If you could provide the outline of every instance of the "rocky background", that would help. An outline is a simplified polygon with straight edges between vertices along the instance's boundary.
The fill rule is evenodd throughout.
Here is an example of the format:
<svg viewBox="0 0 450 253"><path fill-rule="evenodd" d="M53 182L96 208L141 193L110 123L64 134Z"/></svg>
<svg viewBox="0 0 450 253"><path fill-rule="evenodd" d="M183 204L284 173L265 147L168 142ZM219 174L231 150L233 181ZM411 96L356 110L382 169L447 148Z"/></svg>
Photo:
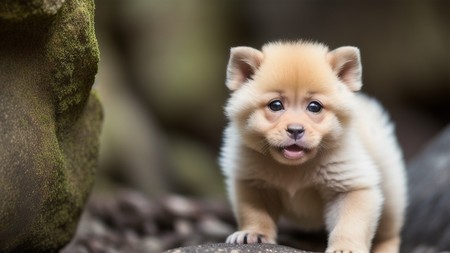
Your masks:
<svg viewBox="0 0 450 253"><path fill-rule="evenodd" d="M235 226L226 202L222 180L216 161L221 141L221 133L226 123L222 111L228 92L224 85L225 71L230 47L244 45L259 47L267 41L282 39L313 39L327 43L332 48L347 45L358 46L361 50L364 69L364 91L380 100L387 108L396 124L398 136L408 163L412 164L428 143L450 123L450 74L449 70L450 18L446 11L450 6L447 2L376 3L309 1L263 1L257 0L212 2L204 0L185 2L174 1L112 0L97 0L96 18L97 32L102 56L96 82L105 110L105 123L102 134L101 166L96 189L87 209L77 238L64 252L156 252L182 246L222 242ZM415 201L408 227L415 228L407 235L409 244L404 246L405 252L427 253L450 249L449 245L420 239L418 232L435 210L439 208L441 226L428 227L427 234L436 239L446 240L449 226L444 213L449 210L444 197L433 197L434 183L432 177L413 191L424 193L420 201ZM299 249L320 251L325 243L323 234L305 235L287 223L280 224L280 243ZM426 174L435 167L428 161L428 165L409 167ZM445 169L432 175L450 174L447 162ZM411 182L414 187L424 176L420 174ZM448 188L443 183L441 194ZM417 218L419 207L422 213Z"/></svg>
<svg viewBox="0 0 450 253"><path fill-rule="evenodd" d="M15 249L19 252L37 252L45 248L59 249L73 236L72 242L59 252L157 252L183 246L222 242L235 225L227 204L217 159L225 121L222 108L228 95L224 83L226 66L230 47L244 45L260 48L265 42L281 39L311 39L327 43L332 48L350 44L361 49L365 92L379 99L391 113L411 173L412 199L405 234L404 252L427 253L450 250L449 207L448 191L450 168L446 155L449 151L448 133L439 135L450 122L450 52L450 21L448 1L422 1L366 3L355 1L238 0L216 1L95 0L95 30L99 49L94 38L93 2L86 0L42 0L28 1L0 0L0 151L0 211L0 235L0 248ZM325 243L323 234L307 235L298 231L286 221L280 224L280 243L305 250L320 251ZM94 181L94 173L96 183L74 236L77 221ZM102 117L98 96L102 102L104 115L99 147L97 141ZM93 92L89 92L97 66L99 51L100 59ZM20 222L13 222L14 210L22 210ZM12 171L32 177L21 181ZM33 181L45 186L39 191L34 191ZM55 221L62 214L66 227ZM39 211L45 219L31 219ZM49 224L49 230L42 231L42 224ZM11 182L26 188L11 188ZM99 169L95 155L99 152ZM19 245L36 245L26 249Z"/></svg>

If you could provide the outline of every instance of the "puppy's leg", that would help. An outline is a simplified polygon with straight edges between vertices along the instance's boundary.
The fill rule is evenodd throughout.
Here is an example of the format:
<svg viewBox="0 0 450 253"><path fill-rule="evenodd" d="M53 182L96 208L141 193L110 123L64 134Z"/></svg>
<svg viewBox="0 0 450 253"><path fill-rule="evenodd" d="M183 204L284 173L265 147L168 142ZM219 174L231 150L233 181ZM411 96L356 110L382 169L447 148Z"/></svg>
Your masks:
<svg viewBox="0 0 450 253"><path fill-rule="evenodd" d="M373 243L372 252L375 253L398 253L400 248L401 239L400 238L400 234L403 216L398 210L385 210L389 208L385 208L383 212L375 238Z"/></svg>
<svg viewBox="0 0 450 253"><path fill-rule="evenodd" d="M328 247L325 253L369 253L371 245L371 241L374 235L380 213L383 200L380 190L375 188L370 188L341 193L336 194L327 204L326 220L329 233Z"/></svg>
<svg viewBox="0 0 450 253"><path fill-rule="evenodd" d="M399 196L390 196L397 192L393 189L393 193L391 193L385 201L381 219L380 220L376 235L374 239L372 250L373 253L398 253L399 251L401 241L400 237L401 229L403 223L404 211L406 205L406 201L404 196L400 194L396 194Z"/></svg>
<svg viewBox="0 0 450 253"><path fill-rule="evenodd" d="M263 188L256 188L246 181L236 180L234 183L235 196L231 196L231 199L235 201L234 206L239 229L240 230L228 236L226 242L229 243L247 244L256 243L276 243L276 219L278 219L280 206L274 192L271 190Z"/></svg>
<svg viewBox="0 0 450 253"><path fill-rule="evenodd" d="M398 253L400 250L401 239L400 238L401 230L404 222L405 212L407 204L407 200L406 175L403 174L404 170L401 164L394 164L389 165L385 171L390 173L389 175L385 175L384 178L383 191L385 198L382 215L379 224L372 249L372 253ZM395 170L394 168L400 168Z"/></svg>
<svg viewBox="0 0 450 253"><path fill-rule="evenodd" d="M374 243L372 252L375 253L398 253L399 251L401 240L400 241L400 236L397 235L389 238L382 241L375 241Z"/></svg>

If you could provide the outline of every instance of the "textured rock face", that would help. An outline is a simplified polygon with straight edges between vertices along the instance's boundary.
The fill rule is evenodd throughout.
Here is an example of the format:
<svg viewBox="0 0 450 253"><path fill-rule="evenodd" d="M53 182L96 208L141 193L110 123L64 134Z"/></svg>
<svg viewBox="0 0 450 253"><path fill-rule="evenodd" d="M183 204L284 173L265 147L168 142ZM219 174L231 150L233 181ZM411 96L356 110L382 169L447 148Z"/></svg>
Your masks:
<svg viewBox="0 0 450 253"><path fill-rule="evenodd" d="M279 245L267 244L246 244L242 245L234 244L204 244L206 245L193 246L175 249L166 251L166 253L216 253L220 252L223 253L249 253L256 252L265 253L263 252L272 253L307 253L309 252L299 250L284 246ZM312 251L308 253L313 253Z"/></svg>
<svg viewBox="0 0 450 253"><path fill-rule="evenodd" d="M410 203L403 233L403 248L402 252L441 252L450 250L450 221L449 217L450 209L450 136L450 124L446 129L433 140L420 155L415 158L409 165L408 168L410 191Z"/></svg>
<svg viewBox="0 0 450 253"><path fill-rule="evenodd" d="M102 111L98 99L91 89L97 69L99 55L93 27L93 2L89 0L72 0L67 2L55 0L18 1L6 0L0 2L0 76L0 252L55 252L69 241L75 231L79 216L92 187L97 160L98 140L101 125Z"/></svg>

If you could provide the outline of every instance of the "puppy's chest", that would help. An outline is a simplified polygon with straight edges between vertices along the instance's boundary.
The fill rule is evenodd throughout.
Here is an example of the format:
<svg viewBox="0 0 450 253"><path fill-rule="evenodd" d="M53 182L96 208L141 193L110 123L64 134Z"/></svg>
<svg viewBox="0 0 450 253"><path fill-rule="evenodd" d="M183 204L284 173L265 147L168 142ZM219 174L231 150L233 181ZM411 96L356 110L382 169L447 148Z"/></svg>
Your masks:
<svg viewBox="0 0 450 253"><path fill-rule="evenodd" d="M265 187L273 188L287 196L294 197L297 193L305 191L305 189L309 189L316 185L317 181L315 178L315 173L306 172L306 171L301 172L283 171L284 172L276 171L278 172L270 171L271 172L265 171L266 172L261 174L257 173L253 174L253 175L258 183Z"/></svg>
<svg viewBox="0 0 450 253"><path fill-rule="evenodd" d="M269 177L266 175L263 180L256 180L255 183L262 187L274 189L277 197L281 206L282 215L293 221L303 229L318 229L323 227L324 209L324 201L320 194L315 176L304 172L302 173L293 173L273 174Z"/></svg>
<svg viewBox="0 0 450 253"><path fill-rule="evenodd" d="M282 206L282 214L288 218L296 222L301 228L306 229L318 229L324 226L324 209L325 203L322 198L319 192L313 187L299 189L292 195L288 193L284 192L280 192L280 198Z"/></svg>

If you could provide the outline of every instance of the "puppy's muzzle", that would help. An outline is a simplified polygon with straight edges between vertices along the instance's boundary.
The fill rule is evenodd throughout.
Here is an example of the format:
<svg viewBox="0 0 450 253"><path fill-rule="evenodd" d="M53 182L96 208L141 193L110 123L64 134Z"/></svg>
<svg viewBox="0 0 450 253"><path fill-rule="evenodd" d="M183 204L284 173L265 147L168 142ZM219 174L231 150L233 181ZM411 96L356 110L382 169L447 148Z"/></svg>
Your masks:
<svg viewBox="0 0 450 253"><path fill-rule="evenodd" d="M294 141L301 139L303 136L305 131L303 126L302 125L294 124L289 124L286 130L287 134L290 138L296 140Z"/></svg>

